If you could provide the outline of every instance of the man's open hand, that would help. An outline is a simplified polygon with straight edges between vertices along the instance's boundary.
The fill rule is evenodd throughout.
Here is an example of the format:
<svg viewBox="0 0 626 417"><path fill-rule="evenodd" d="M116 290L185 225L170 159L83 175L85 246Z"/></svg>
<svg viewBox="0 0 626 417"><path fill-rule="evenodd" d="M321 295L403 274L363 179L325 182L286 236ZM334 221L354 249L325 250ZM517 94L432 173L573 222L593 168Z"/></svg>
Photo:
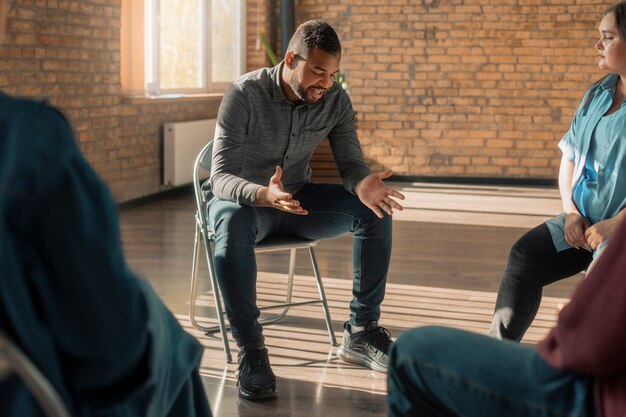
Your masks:
<svg viewBox="0 0 626 417"><path fill-rule="evenodd" d="M287 212L300 215L305 215L309 213L301 207L299 201L293 199L291 194L284 191L283 185L281 181L282 174L282 170L280 166L277 166L274 174L271 178L267 187L264 186L258 189L256 196L256 201L257 205L265 207L272 207Z"/></svg>
<svg viewBox="0 0 626 417"><path fill-rule="evenodd" d="M383 218L383 211L390 215L393 215L393 209L402 210L403 208L395 199L403 200L405 198L403 194L385 185L383 180L392 176L392 170L387 170L383 172L369 174L358 183L355 188L355 192L363 204L372 210L379 218Z"/></svg>

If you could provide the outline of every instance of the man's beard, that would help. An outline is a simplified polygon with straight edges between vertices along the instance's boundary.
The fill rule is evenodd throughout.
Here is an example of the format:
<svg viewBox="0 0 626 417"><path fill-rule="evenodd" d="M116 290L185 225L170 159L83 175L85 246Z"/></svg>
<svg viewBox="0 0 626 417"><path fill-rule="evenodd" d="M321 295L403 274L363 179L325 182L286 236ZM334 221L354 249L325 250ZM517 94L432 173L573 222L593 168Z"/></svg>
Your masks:
<svg viewBox="0 0 626 417"><path fill-rule="evenodd" d="M299 99L304 102L308 104L314 104L319 100L311 100L307 99L307 90L301 85L300 81L295 73L292 74L289 80L289 85L292 90L297 97Z"/></svg>

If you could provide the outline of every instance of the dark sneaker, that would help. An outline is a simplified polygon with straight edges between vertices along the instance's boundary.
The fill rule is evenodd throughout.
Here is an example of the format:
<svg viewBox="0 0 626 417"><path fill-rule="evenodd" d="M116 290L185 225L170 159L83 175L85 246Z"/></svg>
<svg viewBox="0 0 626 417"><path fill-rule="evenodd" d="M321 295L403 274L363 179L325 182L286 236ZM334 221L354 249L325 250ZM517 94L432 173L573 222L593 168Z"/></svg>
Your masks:
<svg viewBox="0 0 626 417"><path fill-rule="evenodd" d="M276 378L270 366L268 352L261 342L241 348L238 357L238 368L235 375L237 379L237 386L241 397L252 400L268 398L276 396Z"/></svg>
<svg viewBox="0 0 626 417"><path fill-rule="evenodd" d="M370 322L363 331L352 333L350 324L347 321L344 325L344 332L342 344L337 348L337 356L345 362L362 365L379 372L387 372L388 362L388 353L389 347L392 342L389 331L386 328L378 326L377 322Z"/></svg>

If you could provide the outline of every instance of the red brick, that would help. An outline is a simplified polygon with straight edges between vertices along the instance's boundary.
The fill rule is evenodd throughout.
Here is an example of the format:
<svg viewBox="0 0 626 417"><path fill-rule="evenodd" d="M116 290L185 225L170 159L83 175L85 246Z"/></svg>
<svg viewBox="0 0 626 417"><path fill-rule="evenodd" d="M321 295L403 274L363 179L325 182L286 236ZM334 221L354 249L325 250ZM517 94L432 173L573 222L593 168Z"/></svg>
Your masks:
<svg viewBox="0 0 626 417"><path fill-rule="evenodd" d="M324 18L336 26L344 44L342 68L351 87L350 93L358 116L359 134L369 145L366 153L372 167L383 165L405 175L422 175L557 178L559 157L556 145L566 130L587 86L603 75L594 64L597 23L606 4L595 0L523 0L428 2L413 0L350 0L344 3L328 0L299 0L296 7L296 23L312 18ZM84 153L108 183L119 202L160 191L160 127L164 122L215 117L218 102L209 100L171 104L121 104L119 48L120 0L16 0L0 65L0 88L8 92L47 97L66 112L79 134ZM267 0L247 0L247 71L268 64L263 49L257 49L257 18L262 30L269 34ZM494 166L491 158L512 162L509 166ZM443 162L429 168L429 160ZM388 154L389 148L404 155Z"/></svg>

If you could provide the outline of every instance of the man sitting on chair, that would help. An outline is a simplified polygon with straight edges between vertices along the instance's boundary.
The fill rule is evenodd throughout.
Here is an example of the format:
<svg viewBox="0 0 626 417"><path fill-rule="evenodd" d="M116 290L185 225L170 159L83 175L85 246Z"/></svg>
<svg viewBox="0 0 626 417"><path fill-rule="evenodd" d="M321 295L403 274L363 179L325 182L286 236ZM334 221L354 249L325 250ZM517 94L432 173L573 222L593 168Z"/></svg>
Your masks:
<svg viewBox="0 0 626 417"><path fill-rule="evenodd" d="M384 295L391 250L393 209L403 209L393 198L404 199L403 195L382 183L392 172L371 173L365 164L356 133L354 113L349 97L334 80L341 60L341 44L333 28L323 21L316 20L303 23L291 38L283 61L273 68L264 68L244 75L235 81L226 92L218 113L211 178L204 185L208 202L208 219L216 234L215 266L233 336L240 348L237 375L240 396L251 399L275 396L276 383L265 347L256 299L256 282L257 274L254 249L256 243L271 235L283 235L314 239L332 238L351 232L355 235L353 250L354 279L349 321L345 323L344 339L336 354L344 361L364 365L378 371L386 371L388 348L391 342L389 332L377 324ZM314 151L327 136L344 184L311 184L309 162Z"/></svg>

